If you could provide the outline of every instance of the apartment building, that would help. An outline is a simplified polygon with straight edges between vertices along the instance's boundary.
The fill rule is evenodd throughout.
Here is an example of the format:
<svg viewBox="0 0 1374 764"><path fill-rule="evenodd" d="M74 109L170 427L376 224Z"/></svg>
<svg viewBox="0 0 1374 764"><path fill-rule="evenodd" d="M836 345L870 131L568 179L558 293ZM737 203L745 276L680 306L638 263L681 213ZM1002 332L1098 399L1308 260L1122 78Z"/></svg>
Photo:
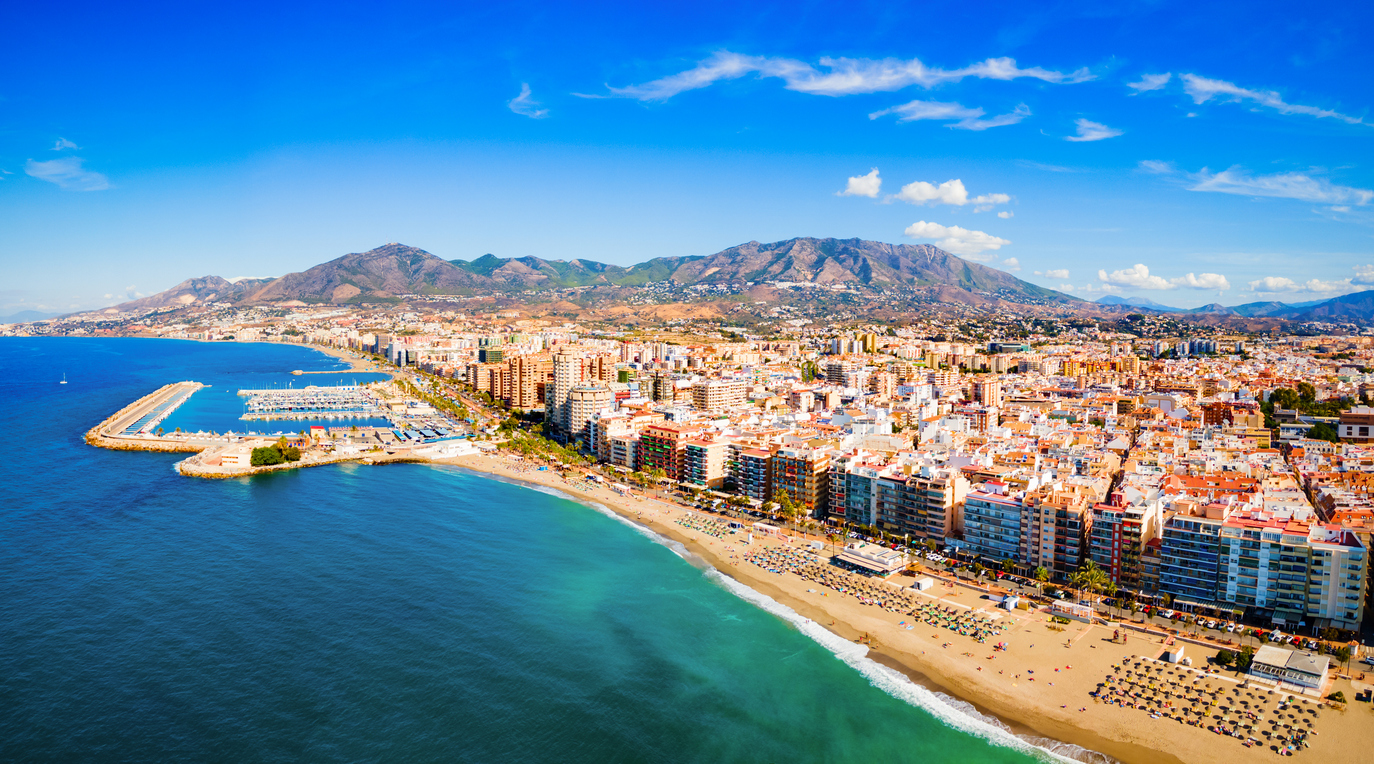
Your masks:
<svg viewBox="0 0 1374 764"><path fill-rule="evenodd" d="M1170 595L1178 605L1216 606L1219 556L1219 541L1222 526L1229 511L1229 506L1222 504L1203 505L1192 501L1179 501L1174 504L1174 514L1165 519L1161 533L1159 591Z"/></svg>
<svg viewBox="0 0 1374 764"><path fill-rule="evenodd" d="M546 386L546 406L545 423L555 437L566 440L569 434L570 422L569 396L572 389L583 381L584 368L582 352L572 349L563 349L553 355L553 379L551 387Z"/></svg>
<svg viewBox="0 0 1374 764"><path fill-rule="evenodd" d="M730 474L735 490L743 496L760 503L770 501L772 497L771 467L772 453L768 450L732 444L729 450Z"/></svg>
<svg viewBox="0 0 1374 764"><path fill-rule="evenodd" d="M873 481L876 485L875 516L879 527L892 533L920 540L933 540L942 545L946 539L954 536L962 519L962 507L969 488L969 481L955 469L923 467L909 474L900 469L889 470L879 474Z"/></svg>
<svg viewBox="0 0 1374 764"><path fill-rule="evenodd" d="M656 469L662 470L666 477L676 482L681 480L687 441L698 436L701 430L695 427L667 424L648 426L641 432L636 450L639 469L646 472Z"/></svg>
<svg viewBox="0 0 1374 764"><path fill-rule="evenodd" d="M507 400L511 407L524 411L536 410L544 401L545 387L553 373L552 355L547 354L516 355L507 360L510 379L510 394Z"/></svg>
<svg viewBox="0 0 1374 764"><path fill-rule="evenodd" d="M1023 514L1020 496L1008 492L1008 485L999 481L987 481L966 496L963 515L964 539L970 552L990 560L1012 559L1021 565L1025 562L1022 557Z"/></svg>
<svg viewBox="0 0 1374 764"><path fill-rule="evenodd" d="M692 399L694 408L706 412L719 412L739 406L745 401L745 380L737 379L717 379L696 380L692 386Z"/></svg>
<svg viewBox="0 0 1374 764"><path fill-rule="evenodd" d="M567 404L568 417L566 421L565 433L569 443L576 443L591 450L596 446L589 430L589 426L596 414L614 407L614 393L605 385L578 385L569 390Z"/></svg>
<svg viewBox="0 0 1374 764"><path fill-rule="evenodd" d="M770 465L771 486L775 496L780 492L786 492L794 502L802 506L806 513L814 517L824 517L828 506L829 490L829 450L822 448L780 448L773 454Z"/></svg>
<svg viewBox="0 0 1374 764"><path fill-rule="evenodd" d="M1110 503L1094 505L1088 545L1090 558L1122 588L1138 592L1146 591L1142 558L1147 544L1159 535L1160 503L1156 500L1127 504L1122 493L1116 492Z"/></svg>
<svg viewBox="0 0 1374 764"><path fill-rule="evenodd" d="M715 490L721 489L725 484L728 442L723 440L708 440L695 438L686 441L682 456L682 482Z"/></svg>
<svg viewBox="0 0 1374 764"><path fill-rule="evenodd" d="M1057 487L1043 487L1026 493L1022 500L1024 512L1023 527L1023 548L1021 558L1028 567L1045 567L1054 580L1064 580L1081 566L1093 517L1088 497L1075 487L1068 489Z"/></svg>

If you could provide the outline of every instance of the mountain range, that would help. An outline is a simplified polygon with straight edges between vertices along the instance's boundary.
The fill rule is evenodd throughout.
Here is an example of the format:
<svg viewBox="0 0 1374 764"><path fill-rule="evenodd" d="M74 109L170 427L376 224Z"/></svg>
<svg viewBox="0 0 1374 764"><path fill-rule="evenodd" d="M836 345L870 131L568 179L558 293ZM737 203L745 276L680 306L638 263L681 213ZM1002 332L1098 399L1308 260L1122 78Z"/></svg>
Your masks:
<svg viewBox="0 0 1374 764"><path fill-rule="evenodd" d="M64 314L58 313L44 312L32 310L23 310L18 312L0 317L0 324L21 323L28 323L57 317Z"/></svg>
<svg viewBox="0 0 1374 764"><path fill-rule="evenodd" d="M116 306L113 310L130 311L216 302L255 304L297 301L310 304L354 304L399 302L404 295L459 295L597 286L636 287L669 280L679 286L746 283L759 281L862 285L875 288L936 286L991 293L1012 300L1032 299L1042 302L1081 303L1079 299L1020 280L1005 272L960 258L931 245L895 245L858 239L798 238L769 244L749 242L712 255L657 258L626 267L585 260L548 260L538 257L502 258L489 254L473 260L445 260L420 249L393 242L366 252L349 254L300 272L274 279L229 281L215 276L190 279L162 293Z"/></svg>
<svg viewBox="0 0 1374 764"><path fill-rule="evenodd" d="M1374 318L1374 291L1364 291L1329 299L1294 303L1286 303L1275 301L1265 301L1229 306L1213 303L1192 309L1180 308L1164 305L1143 297L1122 297L1110 295L1099 298L1096 302L1103 305L1145 308L1159 312L1177 314L1234 316L1248 318L1279 318L1295 320L1363 320Z"/></svg>
<svg viewBox="0 0 1374 764"><path fill-rule="evenodd" d="M634 288L657 282L670 282L680 287L771 282L807 283L822 286L843 285L872 292L892 288L935 288L939 299L979 303L995 297L1013 303L1053 304L1075 309L1099 307L1116 312L1132 309L1150 310L1211 321L1235 319L1331 320L1360 321L1374 319L1374 291L1350 294L1328 300L1304 303L1258 302L1229 307L1214 303L1190 310L1167 306L1142 297L1106 296L1093 303L1018 279L1012 274L955 256L932 245L896 245L865 240L803 237L772 243L748 242L711 255L654 258L631 266L618 266L585 259L503 258L488 254L472 260L447 260L413 247L394 242L362 253L352 253L281 278L227 280L215 275L189 279L163 292L106 309L107 314L213 303L252 304L382 304L402 302L407 295L447 295L508 294L587 287Z"/></svg>

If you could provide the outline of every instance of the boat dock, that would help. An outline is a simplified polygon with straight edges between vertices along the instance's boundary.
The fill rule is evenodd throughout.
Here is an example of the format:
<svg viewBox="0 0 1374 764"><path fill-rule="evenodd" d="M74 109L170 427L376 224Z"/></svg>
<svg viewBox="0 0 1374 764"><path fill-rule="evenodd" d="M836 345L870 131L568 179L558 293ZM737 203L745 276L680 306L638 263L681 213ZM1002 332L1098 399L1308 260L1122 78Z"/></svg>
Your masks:
<svg viewBox="0 0 1374 764"><path fill-rule="evenodd" d="M304 388L268 389L246 389L238 391L238 395L248 399L244 405L243 420L380 418L386 415L386 409L372 391L359 385L341 385L329 387L308 386Z"/></svg>

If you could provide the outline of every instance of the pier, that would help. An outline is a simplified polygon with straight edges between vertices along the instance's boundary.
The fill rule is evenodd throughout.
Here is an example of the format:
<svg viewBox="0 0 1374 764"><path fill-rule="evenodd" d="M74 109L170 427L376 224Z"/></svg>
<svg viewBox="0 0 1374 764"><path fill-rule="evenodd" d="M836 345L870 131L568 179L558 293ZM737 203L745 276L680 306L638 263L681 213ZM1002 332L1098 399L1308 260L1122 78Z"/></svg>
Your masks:
<svg viewBox="0 0 1374 764"><path fill-rule="evenodd" d="M166 386L126 408L110 419L99 428L99 434L105 437L124 438L146 436L154 432L159 425L194 393L204 387L200 382L185 381Z"/></svg>

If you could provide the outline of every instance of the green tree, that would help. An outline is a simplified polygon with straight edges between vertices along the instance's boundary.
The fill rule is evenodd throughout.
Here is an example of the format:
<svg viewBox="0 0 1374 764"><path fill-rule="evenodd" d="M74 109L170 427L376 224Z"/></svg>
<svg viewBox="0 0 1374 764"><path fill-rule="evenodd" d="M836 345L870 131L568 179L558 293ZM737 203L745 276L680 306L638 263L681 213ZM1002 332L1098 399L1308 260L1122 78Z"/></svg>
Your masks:
<svg viewBox="0 0 1374 764"><path fill-rule="evenodd" d="M1314 440L1320 440L1333 443L1341 443L1338 432L1332 425L1325 422L1317 422L1309 431L1307 437Z"/></svg>
<svg viewBox="0 0 1374 764"><path fill-rule="evenodd" d="M1079 567L1070 577L1070 584L1081 592L1090 595L1105 595L1110 596L1115 594L1117 588L1115 583L1111 581L1110 576L1092 561L1088 560L1085 564Z"/></svg>
<svg viewBox="0 0 1374 764"><path fill-rule="evenodd" d="M270 466L284 463L286 460L281 451L273 446L267 446L253 449L250 456L250 464L253 466Z"/></svg>

